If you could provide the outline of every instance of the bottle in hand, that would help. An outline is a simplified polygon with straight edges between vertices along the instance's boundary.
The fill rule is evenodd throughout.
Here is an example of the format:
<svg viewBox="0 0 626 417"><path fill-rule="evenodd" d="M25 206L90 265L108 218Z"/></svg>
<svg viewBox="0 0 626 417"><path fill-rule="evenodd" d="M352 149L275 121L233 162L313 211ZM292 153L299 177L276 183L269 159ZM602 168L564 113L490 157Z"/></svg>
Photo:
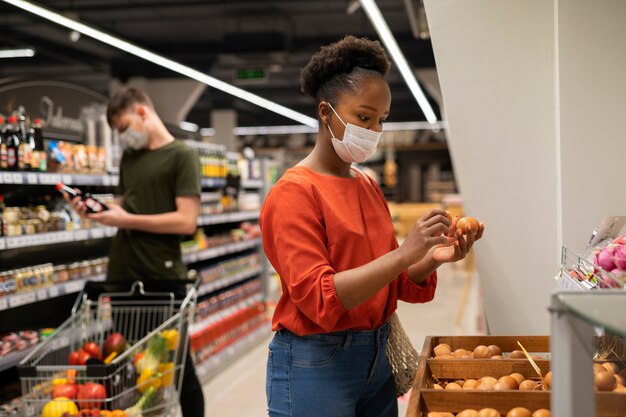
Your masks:
<svg viewBox="0 0 626 417"><path fill-rule="evenodd" d="M87 213L99 213L108 210L108 208L106 205L91 197L90 193L84 193L84 194L79 191L67 186L61 182L56 185L57 190L62 193L67 193L72 199L79 196L84 203L87 209Z"/></svg>

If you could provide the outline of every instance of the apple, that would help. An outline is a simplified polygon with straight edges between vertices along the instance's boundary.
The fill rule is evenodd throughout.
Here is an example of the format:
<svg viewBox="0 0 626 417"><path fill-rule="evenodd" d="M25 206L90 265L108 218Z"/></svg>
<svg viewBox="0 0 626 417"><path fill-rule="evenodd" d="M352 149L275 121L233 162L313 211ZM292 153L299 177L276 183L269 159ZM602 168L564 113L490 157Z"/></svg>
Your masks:
<svg viewBox="0 0 626 417"><path fill-rule="evenodd" d="M113 333L108 336L103 345L104 358L108 357L111 353L115 352L119 355L125 350L126 344L126 339L122 334L118 333Z"/></svg>
<svg viewBox="0 0 626 417"><path fill-rule="evenodd" d="M87 360L91 358L91 355L83 350L82 349L78 351L78 365L86 365Z"/></svg>
<svg viewBox="0 0 626 417"><path fill-rule="evenodd" d="M79 355L80 357L79 351L74 351L70 353L69 358L69 365L79 365Z"/></svg>

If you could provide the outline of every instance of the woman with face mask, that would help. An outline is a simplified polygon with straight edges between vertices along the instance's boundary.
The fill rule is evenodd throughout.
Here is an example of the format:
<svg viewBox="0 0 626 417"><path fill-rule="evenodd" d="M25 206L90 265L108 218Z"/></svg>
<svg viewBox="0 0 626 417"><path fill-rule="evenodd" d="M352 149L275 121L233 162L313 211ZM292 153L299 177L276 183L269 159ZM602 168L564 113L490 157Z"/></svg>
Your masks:
<svg viewBox="0 0 626 417"><path fill-rule="evenodd" d="M390 64L385 52L379 42L348 36L338 42L320 49L301 72L301 90L316 99L320 128L314 150L295 167L287 171L270 192L262 209L260 221L265 252L281 278L282 294L274 313L272 327L276 332L269 348L266 391L270 416L317 417L384 417L397 415L396 388L385 351L389 330L387 322L396 309L398 300L413 303L424 303L433 299L437 282L436 268L442 264L462 259L482 233L484 226L475 234L468 230L466 235L456 231L456 222L442 210L433 210L418 220L402 245L398 245L386 202L380 189L370 178L352 168L352 163L364 161L374 153L391 107L390 90L385 80Z"/></svg>

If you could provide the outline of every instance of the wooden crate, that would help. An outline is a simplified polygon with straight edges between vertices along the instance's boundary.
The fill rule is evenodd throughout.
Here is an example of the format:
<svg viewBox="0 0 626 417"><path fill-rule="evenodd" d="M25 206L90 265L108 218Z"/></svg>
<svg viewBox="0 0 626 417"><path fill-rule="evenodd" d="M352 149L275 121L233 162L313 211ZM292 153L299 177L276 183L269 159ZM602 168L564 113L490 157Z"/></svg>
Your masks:
<svg viewBox="0 0 626 417"><path fill-rule="evenodd" d="M475 346L497 344L504 353L519 349L518 340L529 352L546 355L549 350L549 336L456 336L444 337L432 336L426 338L419 360L418 368L406 416L411 417L425 417L429 411L446 411L455 413L469 408L478 410L487 407L494 408L504 415L513 407L525 407L533 411L540 408L550 408L550 391L488 391L466 390L438 390L432 389L434 383L443 380L469 379L490 376L496 378L516 372L530 379L538 380L539 376L526 359L449 359L445 360L433 358L433 348L440 343L448 343L453 350L461 348L472 351ZM626 394L608 392L596 394L597 415L602 416L623 416L626 412ZM536 361L544 376L550 369L550 361L546 359Z"/></svg>

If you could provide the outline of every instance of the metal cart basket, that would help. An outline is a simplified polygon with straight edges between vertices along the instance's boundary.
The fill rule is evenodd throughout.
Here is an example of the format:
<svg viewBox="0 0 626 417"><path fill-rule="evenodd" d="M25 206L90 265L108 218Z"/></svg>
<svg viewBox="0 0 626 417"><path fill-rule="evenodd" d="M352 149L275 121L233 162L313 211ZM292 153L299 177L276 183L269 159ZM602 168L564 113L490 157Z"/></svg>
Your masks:
<svg viewBox="0 0 626 417"><path fill-rule="evenodd" d="M23 416L43 417L134 417L163 416L172 417L176 415L188 344L187 328L193 318L197 295L197 281L172 281L114 282L100 283L88 282L76 301L71 316L43 343L20 363L18 370L22 387ZM69 365L70 354L83 348L87 342L95 342L99 347L112 333L120 333L126 340L126 349L107 360L88 359L85 365Z"/></svg>

